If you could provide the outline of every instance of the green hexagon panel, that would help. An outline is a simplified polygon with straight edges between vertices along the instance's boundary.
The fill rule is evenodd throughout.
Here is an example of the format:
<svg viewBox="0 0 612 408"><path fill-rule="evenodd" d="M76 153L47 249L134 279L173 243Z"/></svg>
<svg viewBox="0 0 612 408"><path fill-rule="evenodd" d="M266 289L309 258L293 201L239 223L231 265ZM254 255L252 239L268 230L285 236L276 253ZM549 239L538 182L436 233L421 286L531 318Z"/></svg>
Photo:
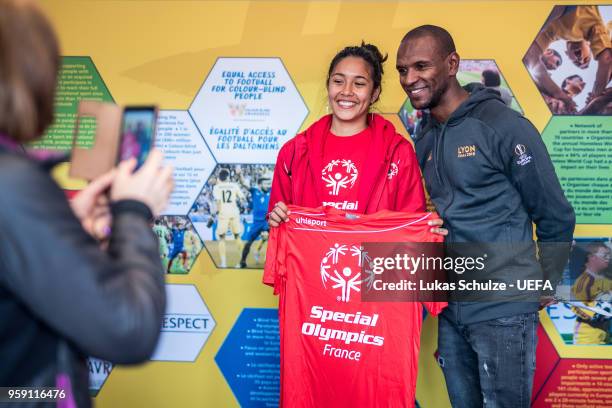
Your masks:
<svg viewBox="0 0 612 408"><path fill-rule="evenodd" d="M61 66L59 74L55 100L55 121L40 140L32 144L31 147L43 149L66 151L71 150L77 109L79 101L86 100L114 102L110 93L91 58L87 56L66 56L61 58ZM95 132L95 120L81 120L78 139L79 146L88 147L92 145Z"/></svg>
<svg viewBox="0 0 612 408"><path fill-rule="evenodd" d="M557 175L568 199L574 208L578 224L612 224L612 151L609 147L612 143L612 116L593 116L589 117L571 116L554 116L543 131L542 136L554 164Z"/></svg>

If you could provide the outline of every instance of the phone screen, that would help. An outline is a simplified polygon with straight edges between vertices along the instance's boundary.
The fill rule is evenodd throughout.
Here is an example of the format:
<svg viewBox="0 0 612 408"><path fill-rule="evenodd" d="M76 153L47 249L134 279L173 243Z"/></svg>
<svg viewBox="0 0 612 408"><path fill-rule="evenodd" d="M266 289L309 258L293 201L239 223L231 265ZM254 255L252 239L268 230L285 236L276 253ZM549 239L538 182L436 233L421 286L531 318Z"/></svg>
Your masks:
<svg viewBox="0 0 612 408"><path fill-rule="evenodd" d="M157 118L157 111L155 107L126 107L123 116L121 132L121 142L119 148L119 161L135 158L137 159L137 169L143 164L147 158L149 153L154 146L155 127Z"/></svg>

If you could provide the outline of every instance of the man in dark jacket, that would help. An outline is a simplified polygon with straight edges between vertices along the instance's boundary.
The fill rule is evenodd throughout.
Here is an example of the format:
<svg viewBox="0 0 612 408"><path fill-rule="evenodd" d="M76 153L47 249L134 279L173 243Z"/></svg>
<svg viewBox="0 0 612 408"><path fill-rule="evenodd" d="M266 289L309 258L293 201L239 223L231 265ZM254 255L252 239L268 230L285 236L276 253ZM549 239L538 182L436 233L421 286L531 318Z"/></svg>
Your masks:
<svg viewBox="0 0 612 408"><path fill-rule="evenodd" d="M489 254L487 275L509 283L544 278L553 285L560 279L560 271L566 261L575 223L574 212L564 195L545 147L537 131L529 121L505 105L496 91L474 83L462 89L456 78L460 60L450 34L444 29L434 26L421 26L407 33L398 49L397 64L401 84L415 109L429 109L428 125L416 136L416 151L430 197L449 232L447 243L458 248L466 243L475 243L495 250ZM479 302L452 301L439 319L439 364L443 369L452 405L458 407L504 406L529 407L535 362L536 333L540 293L535 297L515 290L510 303L504 292ZM540 257L538 262L533 238L532 223L536 225Z"/></svg>

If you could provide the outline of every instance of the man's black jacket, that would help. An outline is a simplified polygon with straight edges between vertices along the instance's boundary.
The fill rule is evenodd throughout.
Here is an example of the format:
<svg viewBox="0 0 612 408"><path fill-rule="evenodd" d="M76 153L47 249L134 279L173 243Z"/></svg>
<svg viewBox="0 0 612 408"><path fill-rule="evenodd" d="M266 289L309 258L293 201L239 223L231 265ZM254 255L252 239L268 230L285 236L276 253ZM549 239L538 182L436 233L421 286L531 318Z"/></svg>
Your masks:
<svg viewBox="0 0 612 408"><path fill-rule="evenodd" d="M444 124L437 123L432 117L415 139L416 151L430 197L449 232L447 243L479 243L495 252L488 255L489 276L507 280L548 278L556 285L567 258L575 224L574 211L565 197L544 144L538 132L530 122L519 113L507 107L497 92L477 84L470 84L465 88L470 94ZM511 297L514 302L462 302L450 304L443 314L460 323L478 322L538 310L538 304L515 292ZM538 263L533 236L532 222L535 226L541 256Z"/></svg>

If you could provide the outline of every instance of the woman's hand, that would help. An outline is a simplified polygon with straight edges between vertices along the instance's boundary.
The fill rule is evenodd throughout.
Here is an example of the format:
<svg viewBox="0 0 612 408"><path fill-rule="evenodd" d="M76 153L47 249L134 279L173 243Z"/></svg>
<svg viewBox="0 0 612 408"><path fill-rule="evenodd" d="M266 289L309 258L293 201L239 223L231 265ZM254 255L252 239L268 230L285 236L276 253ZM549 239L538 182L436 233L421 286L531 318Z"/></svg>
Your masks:
<svg viewBox="0 0 612 408"><path fill-rule="evenodd" d="M109 237L112 218L110 212L108 196L105 193L116 177L116 171L113 169L92 181L89 185L75 195L69 202L74 213L80 221L84 229L92 236L98 240L102 241Z"/></svg>
<svg viewBox="0 0 612 408"><path fill-rule="evenodd" d="M284 203L279 201L275 205L268 215L268 223L270 227L277 227L283 222L287 222L290 212L287 207Z"/></svg>
<svg viewBox="0 0 612 408"><path fill-rule="evenodd" d="M172 175L173 170L171 166L166 166L162 165L163 159L162 153L158 150L154 149L140 169L133 173L136 166L136 160L132 159L121 162L117 169L117 174L111 188L111 200L116 201L124 199L136 200L144 203L149 207L154 216L159 215L166 207L171 193L174 187L174 183Z"/></svg>
<svg viewBox="0 0 612 408"><path fill-rule="evenodd" d="M433 227L430 230L430 232L443 236L447 236L449 231L445 228L440 228L443 224L443 220L441 219L437 219L433 220L429 220L428 225Z"/></svg>

